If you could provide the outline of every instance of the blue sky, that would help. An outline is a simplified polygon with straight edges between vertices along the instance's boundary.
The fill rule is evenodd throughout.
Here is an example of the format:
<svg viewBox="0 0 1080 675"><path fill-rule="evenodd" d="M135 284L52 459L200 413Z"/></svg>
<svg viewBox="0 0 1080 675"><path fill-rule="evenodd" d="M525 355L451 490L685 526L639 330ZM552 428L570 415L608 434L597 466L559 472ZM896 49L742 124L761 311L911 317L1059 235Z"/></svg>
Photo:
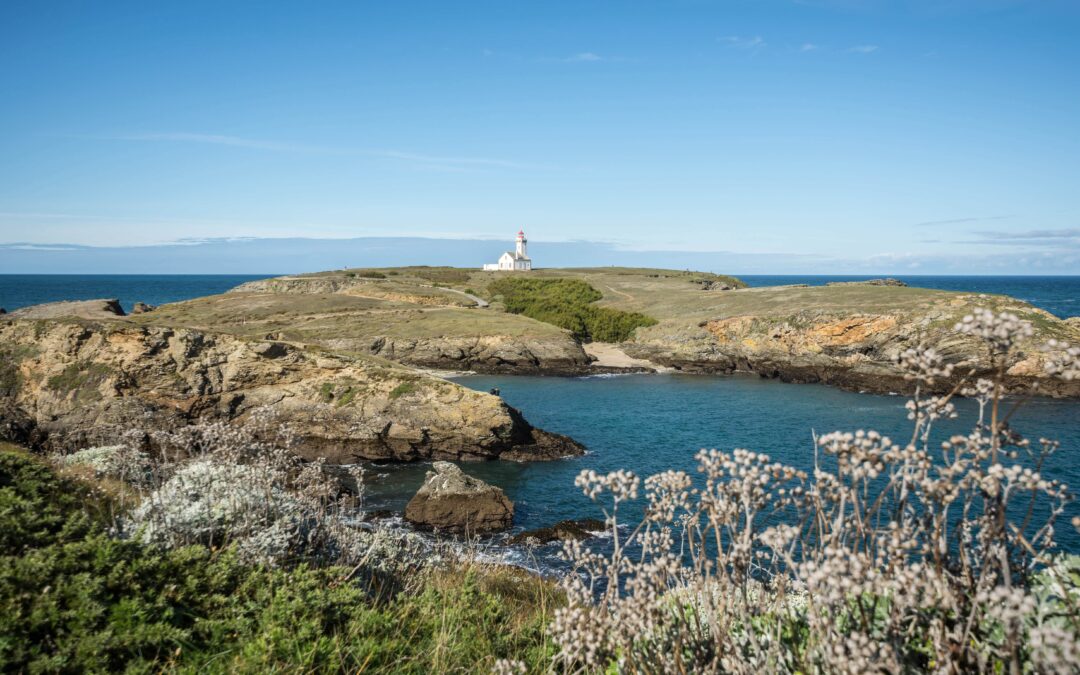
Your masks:
<svg viewBox="0 0 1080 675"><path fill-rule="evenodd" d="M439 239L510 238L523 225L534 242L590 241L627 253L703 251L736 268L741 260L776 261L774 272L853 271L1080 273L1080 4L1068 1L950 0L759 0L740 2L655 2L123 3L6 2L0 13L0 243L69 244L103 247L162 244L181 239L424 237ZM9 247L3 261L26 249Z"/></svg>

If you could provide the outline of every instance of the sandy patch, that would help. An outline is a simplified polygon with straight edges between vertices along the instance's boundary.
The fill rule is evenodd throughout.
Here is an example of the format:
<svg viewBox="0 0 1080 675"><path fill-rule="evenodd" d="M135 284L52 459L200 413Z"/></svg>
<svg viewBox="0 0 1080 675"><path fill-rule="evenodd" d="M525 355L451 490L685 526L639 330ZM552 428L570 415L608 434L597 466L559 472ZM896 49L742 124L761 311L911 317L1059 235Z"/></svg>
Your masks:
<svg viewBox="0 0 1080 675"><path fill-rule="evenodd" d="M582 345L585 352L596 359L591 365L595 367L620 368L647 368L662 372L670 369L664 367L643 359L637 359L628 355L615 344L593 342Z"/></svg>

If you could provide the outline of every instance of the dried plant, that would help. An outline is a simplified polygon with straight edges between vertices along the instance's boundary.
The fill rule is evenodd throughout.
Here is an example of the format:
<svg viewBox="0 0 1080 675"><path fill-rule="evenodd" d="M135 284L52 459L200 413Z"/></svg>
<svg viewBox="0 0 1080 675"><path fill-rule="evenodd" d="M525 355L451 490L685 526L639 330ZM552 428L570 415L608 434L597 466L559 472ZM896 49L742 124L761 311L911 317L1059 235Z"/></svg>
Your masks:
<svg viewBox="0 0 1080 675"><path fill-rule="evenodd" d="M612 539L611 552L602 556L577 542L566 543L563 553L576 571L563 581L569 604L556 612L550 630L559 648L555 666L567 672L808 672L841 673L894 672L1076 672L1080 667L1080 573L1075 559L1055 558L1054 528L1070 496L1064 485L1042 477L1039 469L1058 444L1044 439L1033 443L1015 433L1007 423L1023 399L1008 406L1002 395L1005 365L1018 342L1031 336L1031 326L1012 315L980 310L957 325L957 331L982 339L993 360L995 378L968 383L965 377L948 396L923 396L935 379L951 379L955 367L931 349L908 349L898 360L916 390L907 407L912 436L898 443L873 431L835 432L815 438L815 468L809 474L746 450L699 452L697 477L671 470L644 480L645 515L632 529L620 520L620 509L639 497L643 482L631 472L581 473L575 482L588 497L602 504ZM934 444L935 421L957 416L952 399L961 392L978 400L979 413L971 432ZM1066 349L1064 357L1047 365L1051 375L1076 372L1076 354ZM1030 458L1026 465L1015 463L1021 453Z"/></svg>
<svg viewBox="0 0 1080 675"><path fill-rule="evenodd" d="M251 563L278 566L302 561L353 566L355 573L401 574L421 567L433 557L430 544L417 535L359 521L365 485L361 467L348 467L350 490L321 461L304 461L293 452L294 434L268 408L253 411L243 425L209 420L167 431L132 430L118 445L85 450L56 459L61 465L90 467L97 476L123 480L131 489L117 493L119 499L135 502L119 504L114 520L116 536L135 538L151 546L170 548L198 543L213 548L233 546Z"/></svg>

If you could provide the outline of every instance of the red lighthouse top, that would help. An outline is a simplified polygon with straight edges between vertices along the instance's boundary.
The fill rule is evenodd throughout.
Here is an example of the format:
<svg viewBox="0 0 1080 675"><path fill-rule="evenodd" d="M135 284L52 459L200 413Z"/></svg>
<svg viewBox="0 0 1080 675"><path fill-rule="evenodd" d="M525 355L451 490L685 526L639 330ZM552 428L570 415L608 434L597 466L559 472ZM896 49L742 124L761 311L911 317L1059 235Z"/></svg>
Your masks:
<svg viewBox="0 0 1080 675"><path fill-rule="evenodd" d="M518 236L519 238L524 237L524 234L523 229L519 229Z"/></svg>

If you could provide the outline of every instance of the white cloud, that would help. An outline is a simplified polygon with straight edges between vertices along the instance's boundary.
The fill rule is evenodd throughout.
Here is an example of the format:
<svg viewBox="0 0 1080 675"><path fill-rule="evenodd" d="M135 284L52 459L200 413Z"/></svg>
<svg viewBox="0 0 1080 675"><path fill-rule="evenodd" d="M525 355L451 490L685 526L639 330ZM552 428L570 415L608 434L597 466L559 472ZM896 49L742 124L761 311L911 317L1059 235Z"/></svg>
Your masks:
<svg viewBox="0 0 1080 675"><path fill-rule="evenodd" d="M880 48L876 45L866 44L868 45L860 45L849 48L847 51L854 53L867 54L875 52Z"/></svg>
<svg viewBox="0 0 1080 675"><path fill-rule="evenodd" d="M818 45L811 43L804 43L799 50L802 52L807 52L814 51L819 49Z"/></svg>
<svg viewBox="0 0 1080 675"><path fill-rule="evenodd" d="M582 52L566 58L564 61L569 62L596 62L606 60L598 54L591 52Z"/></svg>
<svg viewBox="0 0 1080 675"><path fill-rule="evenodd" d="M727 36L718 39L722 43L732 48L750 50L755 50L763 48L767 46L767 42L760 36Z"/></svg>

